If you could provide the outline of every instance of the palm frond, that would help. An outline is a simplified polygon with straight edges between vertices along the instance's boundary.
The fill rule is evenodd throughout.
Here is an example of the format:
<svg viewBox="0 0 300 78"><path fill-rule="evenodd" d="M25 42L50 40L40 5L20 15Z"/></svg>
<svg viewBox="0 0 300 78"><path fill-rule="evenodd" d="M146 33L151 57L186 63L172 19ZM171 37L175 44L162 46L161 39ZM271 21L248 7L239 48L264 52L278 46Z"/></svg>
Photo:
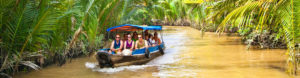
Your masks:
<svg viewBox="0 0 300 78"><path fill-rule="evenodd" d="M36 70L39 70L41 68L39 66L35 64L30 61L21 61L21 65L22 64Z"/></svg>
<svg viewBox="0 0 300 78"><path fill-rule="evenodd" d="M232 19L236 19L237 18L245 15L245 13L248 13L256 9L262 5L263 3L264 2L256 1L254 2L249 2L244 5L240 7L239 7L228 14L219 26L218 32L223 32L227 23L228 22Z"/></svg>

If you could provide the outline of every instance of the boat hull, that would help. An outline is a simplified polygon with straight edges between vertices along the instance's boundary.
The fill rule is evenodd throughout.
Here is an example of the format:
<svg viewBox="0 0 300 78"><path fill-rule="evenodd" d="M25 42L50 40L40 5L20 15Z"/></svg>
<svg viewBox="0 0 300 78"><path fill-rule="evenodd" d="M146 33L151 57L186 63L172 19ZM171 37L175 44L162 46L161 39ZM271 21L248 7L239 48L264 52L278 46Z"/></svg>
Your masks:
<svg viewBox="0 0 300 78"><path fill-rule="evenodd" d="M156 48L158 49L151 50L151 53L150 51L148 57L146 53L147 52L140 54L136 54L129 56L125 56L113 54L109 54L108 52L102 51L103 52L98 52L96 57L100 67L102 68L105 67L117 67L121 66L136 65L141 65L146 63L157 57L158 57L164 54L164 47L160 47L162 48ZM146 50L144 51L148 51L150 50Z"/></svg>

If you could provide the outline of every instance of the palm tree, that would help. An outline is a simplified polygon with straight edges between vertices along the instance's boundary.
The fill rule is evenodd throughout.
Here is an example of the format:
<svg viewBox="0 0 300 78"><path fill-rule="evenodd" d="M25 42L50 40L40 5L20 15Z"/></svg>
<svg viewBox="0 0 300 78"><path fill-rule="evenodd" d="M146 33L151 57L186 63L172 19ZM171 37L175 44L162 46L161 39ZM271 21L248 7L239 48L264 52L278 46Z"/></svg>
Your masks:
<svg viewBox="0 0 300 78"><path fill-rule="evenodd" d="M1 21L0 30L0 45L1 53L0 57L1 65L0 73L4 70L16 71L21 64L29 66L35 69L40 67L30 60L26 60L26 58L36 57L40 57L41 63L43 59L49 59L53 57L57 54L66 57L71 49L75 49L79 48L85 51L90 50L92 51L100 47L101 40L103 36L99 31L104 30L106 26L112 25L116 25L116 23L119 13L113 11L118 11L122 10L115 7L122 7L121 0L53 0L38 0L40 1L32 0L10 0L8 1L1 1L1 9L0 17ZM15 69L12 69L14 65ZM109 18L111 16L115 17Z"/></svg>
<svg viewBox="0 0 300 78"><path fill-rule="evenodd" d="M300 53L295 51L296 45L297 44L299 44L299 29L300 25L298 24L299 20L298 21L299 11L299 5L294 3L299 3L299 1L287 0L274 0L268 1L264 0L254 1L250 0L240 1L232 0L228 0L224 2L234 2L230 4L233 4L238 2L241 4L235 5L227 5L231 8L236 7L238 8L230 9L224 9L225 11L222 10L216 13L216 15L221 14L223 13L221 12L229 12L219 26L219 32L223 32L223 31L226 27L227 26L232 26L237 27L242 30L239 32L241 32L245 31L244 29L250 29L250 31L246 30L246 31L246 32L258 34L263 34L266 32L270 33L270 34L275 36L277 40L281 37L285 42L287 44L289 56L289 68L288 72L292 73L290 74L295 74L296 69L297 65L296 61L295 54ZM221 3L216 5L217 6L221 6L225 4Z"/></svg>

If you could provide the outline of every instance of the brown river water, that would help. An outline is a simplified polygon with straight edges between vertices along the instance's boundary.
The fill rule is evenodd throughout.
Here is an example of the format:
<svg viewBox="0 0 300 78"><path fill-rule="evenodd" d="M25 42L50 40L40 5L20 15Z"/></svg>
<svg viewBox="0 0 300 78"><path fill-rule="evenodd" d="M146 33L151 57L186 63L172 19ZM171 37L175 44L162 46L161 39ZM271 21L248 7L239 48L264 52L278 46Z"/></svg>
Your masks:
<svg viewBox="0 0 300 78"><path fill-rule="evenodd" d="M34 71L26 73L21 73L14 76L14 78L145 78L160 77L167 78L171 77L194 78L286 78L290 77L286 72L286 61L287 57L284 49L251 49L247 50L247 47L241 41L240 37L236 36L228 36L225 34L219 36L213 32L206 32L204 36L202 36L200 31L189 27L184 27L164 26L163 38L166 45L165 55L159 57L155 59L144 65L135 65L112 68L105 68L101 69L95 65L97 65L96 61L94 57L84 57L73 59L71 63L68 63L61 67L54 65L49 66L37 71Z"/></svg>

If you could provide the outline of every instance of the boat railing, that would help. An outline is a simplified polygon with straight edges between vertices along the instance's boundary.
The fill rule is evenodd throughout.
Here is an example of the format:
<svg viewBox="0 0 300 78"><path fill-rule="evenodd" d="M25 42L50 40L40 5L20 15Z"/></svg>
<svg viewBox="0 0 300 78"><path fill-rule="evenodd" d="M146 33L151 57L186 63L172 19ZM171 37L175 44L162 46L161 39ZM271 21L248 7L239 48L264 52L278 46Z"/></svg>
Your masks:
<svg viewBox="0 0 300 78"><path fill-rule="evenodd" d="M149 51L151 53L156 51L159 50L159 46L160 47L164 48L164 43L161 44L156 46L150 47L147 48ZM141 49L137 49L132 52L132 55L144 54L146 50L146 48L143 48ZM98 52L107 52L108 53L110 49L109 48L105 48L103 49L99 49ZM110 53L113 54L115 54L115 52Z"/></svg>

